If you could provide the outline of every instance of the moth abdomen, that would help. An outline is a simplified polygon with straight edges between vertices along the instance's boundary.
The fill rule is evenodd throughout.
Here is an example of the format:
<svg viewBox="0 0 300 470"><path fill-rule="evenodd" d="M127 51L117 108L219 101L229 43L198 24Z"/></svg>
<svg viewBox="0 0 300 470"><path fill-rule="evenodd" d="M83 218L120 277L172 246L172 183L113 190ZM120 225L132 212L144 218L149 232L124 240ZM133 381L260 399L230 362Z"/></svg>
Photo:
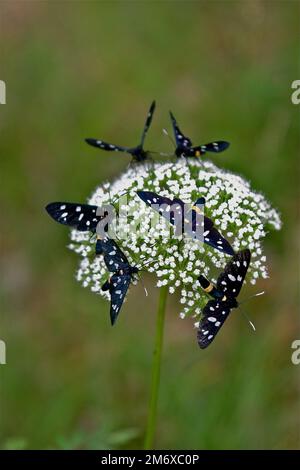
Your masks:
<svg viewBox="0 0 300 470"><path fill-rule="evenodd" d="M217 289L209 280L202 275L201 274L198 278L200 285L204 291L214 298L220 299L219 298L223 297L224 294Z"/></svg>

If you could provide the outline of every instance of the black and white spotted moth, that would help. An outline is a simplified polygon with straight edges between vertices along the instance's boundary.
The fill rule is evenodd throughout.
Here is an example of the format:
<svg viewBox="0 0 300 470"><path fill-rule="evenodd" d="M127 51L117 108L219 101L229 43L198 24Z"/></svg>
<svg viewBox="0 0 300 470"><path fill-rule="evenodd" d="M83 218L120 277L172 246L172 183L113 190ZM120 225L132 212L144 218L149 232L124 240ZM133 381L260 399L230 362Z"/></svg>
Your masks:
<svg viewBox="0 0 300 470"><path fill-rule="evenodd" d="M92 138L88 138L84 140L90 145L101 149L107 151L124 152L130 154L133 158L134 161L138 162L142 162L146 160L151 152L145 151L143 147L146 135L151 124L156 104L154 100L149 109L146 120L143 130L140 143L134 147L126 147L108 143L98 139Z"/></svg>
<svg viewBox="0 0 300 470"><path fill-rule="evenodd" d="M186 207L182 200L178 198L170 199L149 191L138 191L138 195L146 204L150 206L177 228L191 237L201 241L215 249L232 256L231 260L226 264L224 271L218 276L216 287L202 275L198 279L201 286L211 298L204 307L200 321L197 336L200 348L204 349L212 342L233 308L238 308L237 298L242 287L250 262L251 254L248 249L235 253L229 241L224 238L216 228L212 220L203 214L203 207L205 200L202 196L184 213ZM57 222L84 232L90 232L97 235L97 241L95 245L95 253L103 257L107 270L111 273L107 281L102 286L102 291L108 291L111 299L110 310L111 325L115 323L126 296L129 286L138 274L141 268L130 264L126 256L115 241L107 237L108 221L104 220L108 214L104 209L94 205L65 202L53 202L46 206L47 213ZM194 146L190 138L182 133L173 114L169 112L175 137L176 145L175 153L177 157L199 157L208 152L219 153L227 149L230 144L224 140ZM108 143L102 140L89 138L85 141L90 145L108 151L124 152L130 154L135 162L144 162L152 153L143 149L146 136L152 121L156 105L154 100L149 109L139 145L132 147L126 147ZM105 224L104 235L99 236L99 224ZM182 218L177 227L178 214L182 213ZM198 232L199 224L202 230Z"/></svg>
<svg viewBox="0 0 300 470"><path fill-rule="evenodd" d="M109 291L111 297L110 314L111 324L114 325L123 303L130 284L133 279L135 274L138 274L139 269L135 266L130 265L129 261L125 255L114 240L108 238L102 239L97 239L96 252L98 255L102 254L108 271L114 274L106 281L102 287L102 291Z"/></svg>
<svg viewBox="0 0 300 470"><path fill-rule="evenodd" d="M230 146L229 142L225 141L217 141L205 144L197 145L199 146L193 146L191 139L187 137L182 133L172 112L170 112L170 116L172 124L175 137L176 144L176 148L175 153L177 157L199 157L203 155L207 152L219 153L225 150Z"/></svg>
<svg viewBox="0 0 300 470"><path fill-rule="evenodd" d="M188 236L203 242L216 249L229 255L234 255L234 250L230 244L220 233L215 227L213 221L208 217L203 214L202 209L205 202L205 198L201 197L192 205L190 211L186 211L184 202L178 198L171 199L167 197L164 197L150 191L138 191L137 194L148 206L155 210L169 222L176 227L176 231L181 234L185 233ZM198 225L202 225L199 229ZM200 217L197 216L200 212Z"/></svg>
<svg viewBox="0 0 300 470"><path fill-rule="evenodd" d="M218 278L216 287L212 284L202 275L198 279L201 286L212 298L204 307L197 334L199 347L204 349L213 341L232 309L238 307L237 297L243 284L250 262L251 257L250 250L246 249L233 255ZM102 286L102 291L109 291L111 299L110 311L111 325L115 323L126 296L130 284L140 269L130 264L126 256L114 240L106 237L102 239L98 237L95 250L97 255L103 255L105 264L109 272L114 273ZM46 205L46 210L53 219L62 224L75 228L80 231L89 231L96 234L97 224L102 221L106 214L101 208L94 205L64 202L54 202ZM183 209L183 202L176 197L172 200L147 191L138 191L140 198L149 205L154 204L162 204L165 210L158 212L165 217L171 222L174 222L174 214L165 208L169 207ZM213 226L213 222L205 216L204 221L204 230L209 231L204 240L208 245L232 255L232 247L219 233ZM199 198L190 210L195 210L197 203L202 206L205 202L204 198ZM222 245L218 244L218 240L222 240Z"/></svg>
<svg viewBox="0 0 300 470"><path fill-rule="evenodd" d="M118 246L115 241L106 237L102 239L97 236L97 241L95 247L96 255L103 255L104 261L109 272L114 273L102 287L103 291L109 290L111 297L110 317L112 326L114 324L121 308L131 281L134 275L138 273L138 268L130 265L125 255ZM75 203L61 202L54 202L47 205L46 209L48 213L53 219L59 223L75 228L80 231L89 231L96 234L97 225L108 214L99 207L92 205Z"/></svg>
<svg viewBox="0 0 300 470"><path fill-rule="evenodd" d="M214 299L208 301L202 312L202 316L200 320L197 335L198 343L201 349L203 349L210 345L213 340L229 315L232 309L238 307L237 299L243 284L251 259L251 253L249 249L245 249L236 253L226 265L224 270L218 277L216 287L203 276L201 274L198 279L203 290Z"/></svg>
<svg viewBox="0 0 300 470"><path fill-rule="evenodd" d="M62 202L53 202L46 205L46 210L51 217L57 222L71 227L81 231L89 231L95 234L98 223L102 221L107 216L107 212L103 210L99 206L78 203Z"/></svg>

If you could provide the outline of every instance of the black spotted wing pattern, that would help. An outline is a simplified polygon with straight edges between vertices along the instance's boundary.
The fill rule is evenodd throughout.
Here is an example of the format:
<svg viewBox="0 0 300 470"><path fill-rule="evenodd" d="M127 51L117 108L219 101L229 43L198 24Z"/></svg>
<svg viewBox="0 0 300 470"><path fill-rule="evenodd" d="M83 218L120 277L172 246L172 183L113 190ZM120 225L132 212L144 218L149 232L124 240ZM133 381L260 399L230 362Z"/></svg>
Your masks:
<svg viewBox="0 0 300 470"><path fill-rule="evenodd" d="M187 157L199 157L207 152L217 153L221 152L225 150L230 146L229 142L225 141L217 141L197 146L193 146L191 139L186 136L182 133L172 112L170 112L170 115L176 142L176 148L175 153L178 157L182 156Z"/></svg>
<svg viewBox="0 0 300 470"><path fill-rule="evenodd" d="M152 122L154 111L155 111L156 103L157 102L153 101L149 109L145 124L142 135L140 145L143 146L146 135Z"/></svg>
<svg viewBox="0 0 300 470"><path fill-rule="evenodd" d="M172 112L170 110L170 115L174 133L175 139L177 146L177 147L190 148L192 147L192 141L182 133Z"/></svg>
<svg viewBox="0 0 300 470"><path fill-rule="evenodd" d="M230 244L220 233L215 227L212 220L202 214L202 217L197 218L197 209L201 212L201 208L205 202L205 198L199 198L191 209L192 213L188 212L187 217L181 218L184 213L185 206L184 202L178 198L171 199L166 197L162 197L155 193L150 191L138 191L137 194L147 205L156 210L167 220L173 225L179 221L183 224L179 227L178 226L179 232L177 233L183 233L183 231L191 237L203 242L216 249L229 255L233 255L234 251ZM203 223L205 227L201 230L197 230L196 224ZM175 218L177 214L179 218Z"/></svg>
<svg viewBox="0 0 300 470"><path fill-rule="evenodd" d="M209 300L203 310L197 333L197 337L198 343L201 349L205 349L213 340L227 318L231 310L229 304L225 302L223 302L219 299L220 300Z"/></svg>
<svg viewBox="0 0 300 470"><path fill-rule="evenodd" d="M207 152L215 153L219 153L225 150L230 146L229 142L225 141L218 141L210 143L204 144L203 144L199 146L191 148L196 157L197 156L197 152L200 152L201 156Z"/></svg>
<svg viewBox="0 0 300 470"><path fill-rule="evenodd" d="M203 231L204 242L216 249L229 255L234 255L234 251L227 239L223 237L220 233L215 227L213 222L209 217L204 216L204 233Z"/></svg>
<svg viewBox="0 0 300 470"><path fill-rule="evenodd" d="M234 255L234 251L228 240L224 238L216 228L214 224L213 220L203 214L203 207L205 204L205 198L201 197L193 204L191 212L188 213L189 218L189 223L185 227L185 231L193 238L203 242L216 249L229 255ZM197 233L197 229L200 224L202 229L202 230ZM199 213L202 217L197 217Z"/></svg>
<svg viewBox="0 0 300 470"><path fill-rule="evenodd" d="M97 254L102 254L107 268L110 272L118 273L120 270L124 270L130 266L127 258L115 241L109 238L106 238L101 240L97 240L97 244L98 248Z"/></svg>
<svg viewBox="0 0 300 470"><path fill-rule="evenodd" d="M99 139L88 138L84 140L90 145L101 149L107 151L112 151L129 153L135 161L140 162L146 160L149 152L145 151L143 148L144 141L149 128L151 124L156 104L154 100L149 109L144 127L142 134L141 141L137 146L133 147L128 147L112 144Z"/></svg>
<svg viewBox="0 0 300 470"><path fill-rule="evenodd" d="M129 274L120 275L115 273L110 279L108 288L110 293L111 298L110 313L111 324L114 325L124 301L131 281L131 275Z"/></svg>
<svg viewBox="0 0 300 470"><path fill-rule="evenodd" d="M98 241L97 240L98 254L102 254L108 271L114 273L110 278L102 287L102 290L109 291L111 298L110 312L111 324L114 325L124 301L134 273L138 273L138 269L130 265L126 256L118 246L114 240L106 238Z"/></svg>
<svg viewBox="0 0 300 470"><path fill-rule="evenodd" d="M245 249L235 254L232 258L230 262L226 264L225 268L218 278L217 283L217 289L223 292L227 296L235 298L238 296L243 284L250 263L251 257L251 253L249 249Z"/></svg>
<svg viewBox="0 0 300 470"><path fill-rule="evenodd" d="M84 140L90 145L94 147L99 148L106 151L123 152L128 152L130 149L127 147L117 145L106 142L102 140L92 138L88 138Z"/></svg>
<svg viewBox="0 0 300 470"><path fill-rule="evenodd" d="M82 204L78 203L60 202L53 202L46 205L46 210L53 219L59 223L75 228L80 231L88 231L95 232L97 225L103 218L105 214L98 215L100 210L100 208L94 205Z"/></svg>
<svg viewBox="0 0 300 470"><path fill-rule="evenodd" d="M217 288L211 289L212 294L215 298L207 303L203 310L197 333L197 338L200 348L204 349L211 344L230 313L232 308L236 308L238 305L236 299L242 287L251 259L251 251L247 249L239 252L234 255L218 278L217 283Z"/></svg>
<svg viewBox="0 0 300 470"><path fill-rule="evenodd" d="M157 212L169 222L174 225L175 215L177 211L181 215L184 207L184 203L178 198L171 199L167 197L161 196L153 192L149 191L138 191L137 193L141 200L147 204L150 208L157 210Z"/></svg>

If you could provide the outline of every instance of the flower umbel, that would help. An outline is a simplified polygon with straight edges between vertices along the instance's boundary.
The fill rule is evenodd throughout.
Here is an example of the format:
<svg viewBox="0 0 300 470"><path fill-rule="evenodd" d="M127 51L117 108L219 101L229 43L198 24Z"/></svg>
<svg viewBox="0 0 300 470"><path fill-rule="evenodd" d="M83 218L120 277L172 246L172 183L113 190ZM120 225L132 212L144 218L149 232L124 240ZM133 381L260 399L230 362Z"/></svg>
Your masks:
<svg viewBox="0 0 300 470"><path fill-rule="evenodd" d="M208 298L199 287L197 279L201 273L215 282L217 273L229 259L227 255L193 239L169 236L174 228L141 201L137 195L138 190L152 191L171 198L177 197L191 204L201 196L205 197L205 215L212 219L216 227L231 243L235 251L248 247L252 254L252 261L246 278L254 285L259 278L267 278L266 258L263 254L262 241L269 229L280 229L281 225L280 216L262 194L252 190L249 183L241 177L219 168L208 161L181 158L175 162L147 164L131 167L112 183L106 183L98 187L87 203L99 206L113 204L119 214L123 211L122 196L126 195L126 209L130 214L126 228L126 237L120 236L117 242L128 258L130 263L156 275L158 287L167 286L170 294L180 291L181 317L192 314L199 315ZM108 274L102 257L95 257L95 240L86 232L72 231L70 248L80 255L81 259L77 277L84 287L89 287L93 291L109 298L109 294L101 290L102 284L107 280ZM153 224L153 218L158 218L157 223ZM140 231L132 230L139 225ZM118 227L123 227L120 219Z"/></svg>

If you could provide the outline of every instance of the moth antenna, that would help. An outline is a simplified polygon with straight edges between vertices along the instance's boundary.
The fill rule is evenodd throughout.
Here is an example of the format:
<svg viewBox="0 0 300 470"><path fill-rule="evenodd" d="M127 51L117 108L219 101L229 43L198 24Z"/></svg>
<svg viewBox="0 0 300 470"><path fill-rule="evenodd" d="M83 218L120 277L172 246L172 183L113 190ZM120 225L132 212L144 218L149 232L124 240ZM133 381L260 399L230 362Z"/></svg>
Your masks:
<svg viewBox="0 0 300 470"><path fill-rule="evenodd" d="M144 269L145 267L154 262L153 260L151 261L150 261L147 263L141 266L140 267L139 269L138 267L139 271L145 270Z"/></svg>
<svg viewBox="0 0 300 470"><path fill-rule="evenodd" d="M250 300L251 298L263 295L264 293L265 295L265 291L261 291L261 292L254 294L248 297L240 302L239 301L239 305L244 303Z"/></svg>
<svg viewBox="0 0 300 470"><path fill-rule="evenodd" d="M175 155L169 153L163 152L158 152L160 156L167 157L171 157Z"/></svg>
<svg viewBox="0 0 300 470"><path fill-rule="evenodd" d="M149 246L149 248L152 248L156 246L157 244L156 240L154 243ZM146 263L146 265L151 263L155 261L149 261L149 263ZM144 256L143 261L145 258Z"/></svg>
<svg viewBox="0 0 300 470"><path fill-rule="evenodd" d="M111 204L112 204L114 208L118 215L119 213L119 207L117 210L115 204L119 201L121 197L126 195L129 194L129 189L128 191L124 191L122 194L118 195L115 196L114 199L111 199Z"/></svg>
<svg viewBox="0 0 300 470"><path fill-rule="evenodd" d="M261 292L255 294L254 297L264 295L265 293L265 291L261 291Z"/></svg>
<svg viewBox="0 0 300 470"><path fill-rule="evenodd" d="M242 313L246 319L248 321L254 332L256 331L255 325L253 323L250 319L246 312L242 309L241 309L239 305L239 308Z"/></svg>
<svg viewBox="0 0 300 470"><path fill-rule="evenodd" d="M138 276L144 289L146 297L148 296L148 292L143 281L142 277L139 275Z"/></svg>
<svg viewBox="0 0 300 470"><path fill-rule="evenodd" d="M120 195L116 195L114 199L112 201L113 204L121 197L125 195L129 194L129 190L125 191L121 194Z"/></svg>
<svg viewBox="0 0 300 470"><path fill-rule="evenodd" d="M176 145L175 142L171 136L169 134L167 130L168 129L163 128L162 133L163 131L163 134L167 136L170 140L176 149Z"/></svg>

